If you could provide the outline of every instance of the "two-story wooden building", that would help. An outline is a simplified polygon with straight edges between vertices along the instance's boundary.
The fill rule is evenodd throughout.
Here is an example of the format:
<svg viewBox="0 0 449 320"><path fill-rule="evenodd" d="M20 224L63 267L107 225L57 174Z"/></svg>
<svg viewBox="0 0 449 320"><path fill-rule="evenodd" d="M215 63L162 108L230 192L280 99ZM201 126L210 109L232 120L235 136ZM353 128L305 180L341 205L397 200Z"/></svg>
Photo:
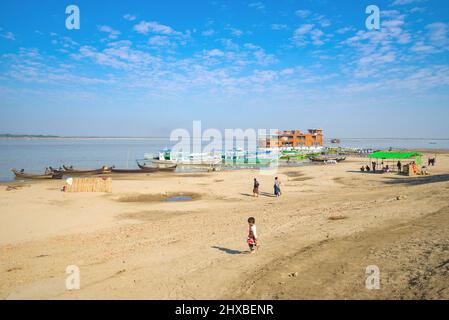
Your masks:
<svg viewBox="0 0 449 320"><path fill-rule="evenodd" d="M261 143L263 147L300 147L323 146L323 129L309 129L306 133L299 130L286 130L278 132L277 136L265 139Z"/></svg>

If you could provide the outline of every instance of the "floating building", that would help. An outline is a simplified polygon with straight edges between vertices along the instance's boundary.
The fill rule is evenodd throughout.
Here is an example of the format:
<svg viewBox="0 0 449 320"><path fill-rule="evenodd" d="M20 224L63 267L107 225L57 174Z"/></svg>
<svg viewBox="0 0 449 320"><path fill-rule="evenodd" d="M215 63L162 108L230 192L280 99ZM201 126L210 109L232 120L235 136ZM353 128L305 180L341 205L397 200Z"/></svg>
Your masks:
<svg viewBox="0 0 449 320"><path fill-rule="evenodd" d="M261 141L261 146L269 148L270 147L302 147L323 146L323 129L308 129L307 132L302 132L299 130L288 130L280 131L273 137L269 137Z"/></svg>

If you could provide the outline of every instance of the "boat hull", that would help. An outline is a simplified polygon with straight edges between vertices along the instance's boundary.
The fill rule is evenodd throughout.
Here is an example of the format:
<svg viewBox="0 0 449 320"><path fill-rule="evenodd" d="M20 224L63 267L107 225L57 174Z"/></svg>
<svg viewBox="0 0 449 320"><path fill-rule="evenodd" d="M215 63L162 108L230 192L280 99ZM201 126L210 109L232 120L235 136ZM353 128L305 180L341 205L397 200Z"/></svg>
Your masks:
<svg viewBox="0 0 449 320"><path fill-rule="evenodd" d="M339 162L343 161L347 158L345 157L309 157L309 161L310 160L313 162L319 162L323 163L327 161L333 160Z"/></svg>
<svg viewBox="0 0 449 320"><path fill-rule="evenodd" d="M174 165L169 166L165 166L159 167L161 166L155 167L151 167L144 164L143 165L138 162L137 163L138 167L143 170L150 169L157 169L157 171L166 172L171 172L176 170L177 166L176 164Z"/></svg>
<svg viewBox="0 0 449 320"><path fill-rule="evenodd" d="M120 174L125 173L132 174L149 173L153 173L158 171L158 168L154 168L136 169L116 169L112 168L112 173L116 173Z"/></svg>
<svg viewBox="0 0 449 320"><path fill-rule="evenodd" d="M104 167L104 168L92 170L79 170L75 169L65 166L63 166L64 170L64 174L73 175L95 175L111 173L111 168Z"/></svg>
<svg viewBox="0 0 449 320"><path fill-rule="evenodd" d="M159 166L160 168L165 167L171 167L175 165L180 166L188 166L205 167L216 166L220 164L222 160L210 161L178 161L180 162L173 160L161 160L153 159L150 161L154 164Z"/></svg>
<svg viewBox="0 0 449 320"><path fill-rule="evenodd" d="M25 179L47 180L54 179L62 179L63 175L63 172L55 172L48 174L38 174L21 172L14 169L10 170L13 172L16 178Z"/></svg>

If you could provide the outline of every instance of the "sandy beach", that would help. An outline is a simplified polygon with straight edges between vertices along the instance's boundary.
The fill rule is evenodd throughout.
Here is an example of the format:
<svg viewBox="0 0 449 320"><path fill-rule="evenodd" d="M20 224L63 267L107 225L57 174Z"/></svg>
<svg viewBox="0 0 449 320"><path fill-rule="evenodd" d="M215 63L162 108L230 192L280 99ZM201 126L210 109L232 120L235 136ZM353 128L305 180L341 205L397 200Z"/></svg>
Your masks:
<svg viewBox="0 0 449 320"><path fill-rule="evenodd" d="M439 153L435 167L431 167L429 176L405 177L393 173L377 174L359 172L359 168L367 159L351 158L336 165L317 165L278 168L283 195L279 198L272 197L274 176L260 174L259 170L239 170L204 173L164 173L113 177L113 193L66 193L60 191L65 181L5 183L0 188L0 299L321 299L449 299L449 153ZM248 227L246 221L249 216L255 216L260 240L260 248L256 254L247 254L246 236ZM70 265L79 266L82 282L79 290L66 290L66 268ZM371 264L380 268L380 290L368 290L365 285L366 269ZM260 182L260 198L252 198L252 180L255 176ZM192 201L176 202L165 201L170 196L190 196Z"/></svg>

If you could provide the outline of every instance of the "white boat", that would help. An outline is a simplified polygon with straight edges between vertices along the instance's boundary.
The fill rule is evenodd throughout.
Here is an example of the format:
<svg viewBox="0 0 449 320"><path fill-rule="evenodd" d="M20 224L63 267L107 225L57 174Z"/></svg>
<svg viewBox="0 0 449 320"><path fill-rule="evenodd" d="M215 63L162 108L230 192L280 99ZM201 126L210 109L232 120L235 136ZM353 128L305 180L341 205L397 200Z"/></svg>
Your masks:
<svg viewBox="0 0 449 320"><path fill-rule="evenodd" d="M279 153L277 149L269 148L259 148L255 151L245 151L241 148L237 148L230 151L226 151L222 153L222 161L224 165L231 166L242 166L246 165L259 166L267 166L279 159Z"/></svg>
<svg viewBox="0 0 449 320"><path fill-rule="evenodd" d="M212 153L191 153L189 154L172 152L171 150L162 150L158 155L148 154L144 154L144 159L149 160L157 166L162 167L177 165L182 166L212 167L220 165L222 160L221 155Z"/></svg>

